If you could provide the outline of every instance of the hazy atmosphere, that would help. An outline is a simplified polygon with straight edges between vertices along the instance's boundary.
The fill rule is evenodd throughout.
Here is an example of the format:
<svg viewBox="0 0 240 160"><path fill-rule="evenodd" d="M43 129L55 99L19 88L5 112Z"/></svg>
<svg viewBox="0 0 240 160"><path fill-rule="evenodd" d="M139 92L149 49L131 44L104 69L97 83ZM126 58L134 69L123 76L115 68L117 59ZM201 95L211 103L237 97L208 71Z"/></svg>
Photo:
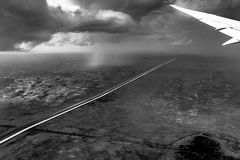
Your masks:
<svg viewBox="0 0 240 160"><path fill-rule="evenodd" d="M0 160L240 160L240 58L239 54L240 44L240 0L0 0Z"/></svg>

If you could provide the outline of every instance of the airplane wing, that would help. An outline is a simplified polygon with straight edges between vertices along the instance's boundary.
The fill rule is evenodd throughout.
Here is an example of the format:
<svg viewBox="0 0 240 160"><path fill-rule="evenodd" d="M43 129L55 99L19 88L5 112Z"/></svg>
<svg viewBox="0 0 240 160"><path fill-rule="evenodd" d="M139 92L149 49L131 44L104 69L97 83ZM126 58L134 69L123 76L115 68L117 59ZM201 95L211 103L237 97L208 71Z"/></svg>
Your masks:
<svg viewBox="0 0 240 160"><path fill-rule="evenodd" d="M222 44L223 46L233 44L240 43L240 21L230 19L222 17L216 15L192 10L176 6L177 5L170 5L174 8L191 16L208 25L213 27L220 32L233 38Z"/></svg>

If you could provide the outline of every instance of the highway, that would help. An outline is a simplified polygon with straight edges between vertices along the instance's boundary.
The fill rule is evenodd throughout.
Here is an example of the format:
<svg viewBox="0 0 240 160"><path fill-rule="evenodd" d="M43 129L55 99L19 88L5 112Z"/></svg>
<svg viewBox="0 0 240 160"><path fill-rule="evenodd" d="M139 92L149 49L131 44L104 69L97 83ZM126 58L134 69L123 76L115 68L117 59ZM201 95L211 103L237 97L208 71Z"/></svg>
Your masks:
<svg viewBox="0 0 240 160"><path fill-rule="evenodd" d="M46 116L46 117L36 120L32 122L16 128L5 133L0 136L0 145L1 145L14 138L28 131L33 128L38 126L49 121L61 116L83 106L101 98L108 95L133 82L149 74L154 71L171 63L175 61L176 59L174 58L170 60L169 60L154 67L132 78L109 89L95 96L89 98L81 102L77 103L59 111Z"/></svg>

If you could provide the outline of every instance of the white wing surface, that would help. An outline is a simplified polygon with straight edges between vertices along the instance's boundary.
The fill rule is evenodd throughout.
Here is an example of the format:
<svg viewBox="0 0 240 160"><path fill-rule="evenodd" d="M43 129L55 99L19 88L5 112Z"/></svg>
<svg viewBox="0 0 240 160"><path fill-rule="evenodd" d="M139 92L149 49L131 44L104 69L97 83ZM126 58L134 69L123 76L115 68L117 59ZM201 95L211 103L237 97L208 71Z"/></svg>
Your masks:
<svg viewBox="0 0 240 160"><path fill-rule="evenodd" d="M233 44L240 43L240 21L230 19L222 17L212 14L196 11L180 7L179 7L175 5L170 5L174 8L191 16L208 25L213 27L220 32L233 38L231 39L223 44L222 44L223 46Z"/></svg>

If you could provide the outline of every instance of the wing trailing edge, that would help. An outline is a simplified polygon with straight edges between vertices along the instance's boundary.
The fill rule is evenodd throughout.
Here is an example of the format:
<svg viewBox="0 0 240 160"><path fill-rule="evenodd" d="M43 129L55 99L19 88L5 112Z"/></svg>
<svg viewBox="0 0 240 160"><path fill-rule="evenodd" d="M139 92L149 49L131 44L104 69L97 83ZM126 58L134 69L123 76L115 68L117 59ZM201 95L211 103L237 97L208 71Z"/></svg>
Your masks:
<svg viewBox="0 0 240 160"><path fill-rule="evenodd" d="M237 39L233 38L228 41L222 44L222 46L225 46L235 44L240 43L240 41Z"/></svg>

